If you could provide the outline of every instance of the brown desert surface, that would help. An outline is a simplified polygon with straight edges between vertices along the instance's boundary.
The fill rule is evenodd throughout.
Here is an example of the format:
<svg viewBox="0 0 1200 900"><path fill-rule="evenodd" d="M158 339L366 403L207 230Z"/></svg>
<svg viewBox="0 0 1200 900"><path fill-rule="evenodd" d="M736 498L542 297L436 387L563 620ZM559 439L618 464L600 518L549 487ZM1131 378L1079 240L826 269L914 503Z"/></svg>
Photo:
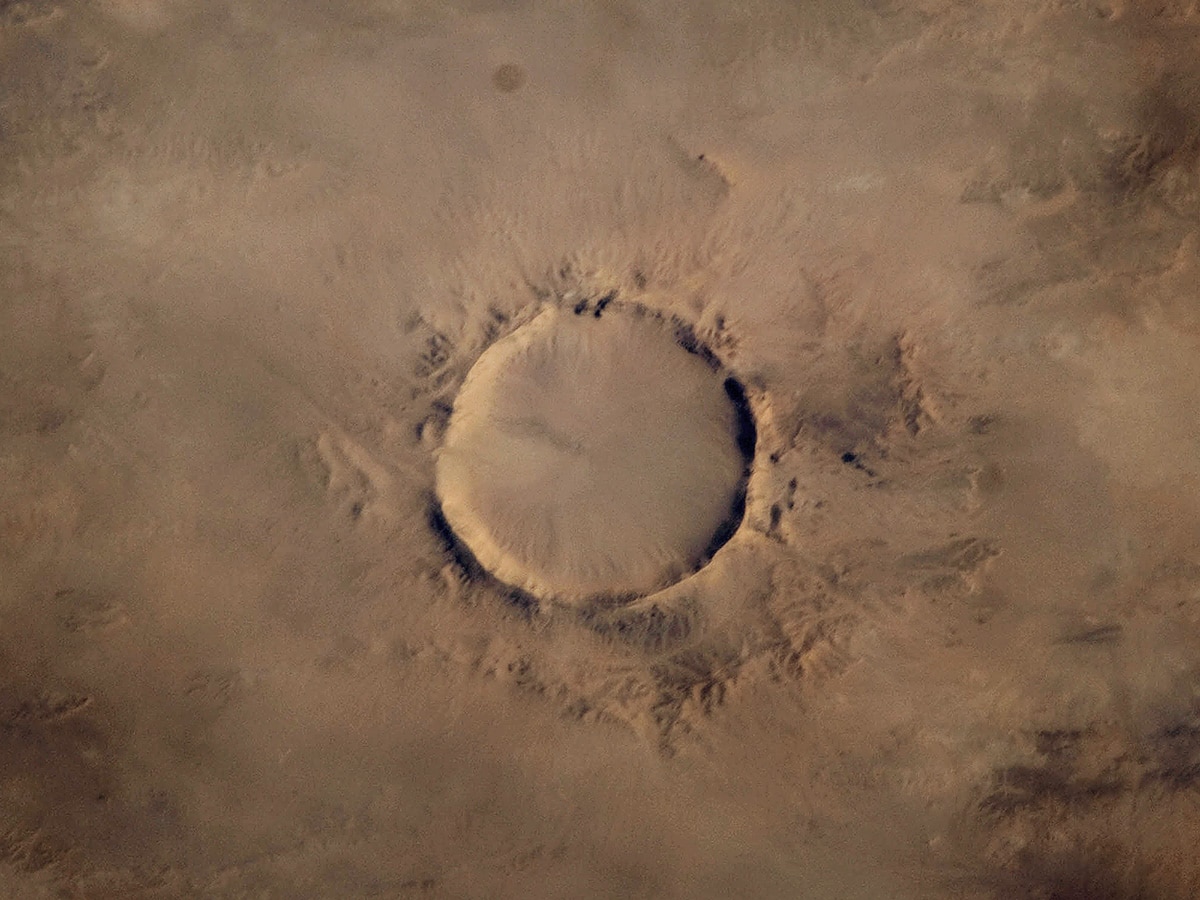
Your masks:
<svg viewBox="0 0 1200 900"><path fill-rule="evenodd" d="M596 0L0 0L0 898L39 898L802 898L806 900L1196 900L1200 894L1200 5L1194 0Z"/></svg>

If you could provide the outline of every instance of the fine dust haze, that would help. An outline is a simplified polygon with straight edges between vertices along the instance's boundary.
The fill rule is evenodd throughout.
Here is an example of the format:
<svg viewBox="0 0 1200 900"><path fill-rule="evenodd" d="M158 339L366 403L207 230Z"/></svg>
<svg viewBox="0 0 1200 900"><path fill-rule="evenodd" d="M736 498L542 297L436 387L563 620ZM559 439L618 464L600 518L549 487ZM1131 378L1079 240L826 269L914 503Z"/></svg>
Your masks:
<svg viewBox="0 0 1200 900"><path fill-rule="evenodd" d="M1195 900L1200 894L1200 13L1196 0L580 0L0 0L0 897L21 900L428 898L764 898L823 900Z"/></svg>

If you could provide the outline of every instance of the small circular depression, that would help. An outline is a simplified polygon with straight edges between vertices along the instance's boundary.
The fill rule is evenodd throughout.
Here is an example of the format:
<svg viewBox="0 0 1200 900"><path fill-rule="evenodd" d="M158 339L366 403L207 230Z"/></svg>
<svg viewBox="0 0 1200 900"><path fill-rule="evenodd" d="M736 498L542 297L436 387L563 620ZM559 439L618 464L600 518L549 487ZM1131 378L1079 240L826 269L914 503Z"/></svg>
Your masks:
<svg viewBox="0 0 1200 900"><path fill-rule="evenodd" d="M435 468L441 526L458 553L505 585L535 597L569 603L631 598L658 591L700 568L736 530L744 513L746 484L756 431L742 387L691 334L642 311L613 308L601 316L550 309L490 346L474 364L456 398Z"/></svg>

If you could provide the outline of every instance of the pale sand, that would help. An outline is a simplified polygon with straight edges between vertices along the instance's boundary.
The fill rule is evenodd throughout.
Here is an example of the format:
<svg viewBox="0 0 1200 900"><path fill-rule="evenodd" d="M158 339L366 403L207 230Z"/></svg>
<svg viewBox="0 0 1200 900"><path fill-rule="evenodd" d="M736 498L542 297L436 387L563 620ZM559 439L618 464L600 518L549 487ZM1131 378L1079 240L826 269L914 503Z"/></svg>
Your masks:
<svg viewBox="0 0 1200 900"><path fill-rule="evenodd" d="M0 19L0 896L25 898L762 897L856 900L998 900L1016 897L1187 900L1200 896L1200 246L1200 18L1195 2L542 2L321 0L8 0ZM692 559L728 481L703 490L694 528L648 550L630 470L614 466L609 508L568 507L579 552L550 578L597 558L608 572L547 602L483 576L449 546L435 516L438 466L459 389L478 360L544 309L590 308L614 293L706 346L744 389L758 433L741 526L708 564L657 593L613 604L611 578L639 591ZM711 444L691 415L668 438ZM671 341L647 371L671 373ZM605 396L603 413L620 422L621 396Z"/></svg>
<svg viewBox="0 0 1200 900"><path fill-rule="evenodd" d="M600 311L548 308L527 324L494 343L472 367L456 397L448 429L437 458L437 494L446 522L479 565L504 583L539 597L575 604L649 595L675 582L706 560L721 532L740 525L742 504L736 503L748 463L738 447L738 415L716 372L699 356L682 348L665 324L608 307Z"/></svg>

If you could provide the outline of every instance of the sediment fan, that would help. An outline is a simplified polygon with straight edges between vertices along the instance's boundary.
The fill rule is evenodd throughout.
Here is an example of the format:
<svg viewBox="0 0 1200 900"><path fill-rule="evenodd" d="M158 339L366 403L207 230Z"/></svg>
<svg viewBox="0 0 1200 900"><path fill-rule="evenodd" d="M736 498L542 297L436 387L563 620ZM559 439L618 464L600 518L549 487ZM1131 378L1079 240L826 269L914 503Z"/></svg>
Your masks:
<svg viewBox="0 0 1200 900"><path fill-rule="evenodd" d="M730 383L704 358L683 348L659 319L618 309L581 316L551 308L486 350L471 369L458 395L437 463L437 494L446 523L479 564L504 583L542 598L576 603L595 598L643 595L664 587L696 569L731 532L740 517L747 464L742 411L731 398Z"/></svg>

